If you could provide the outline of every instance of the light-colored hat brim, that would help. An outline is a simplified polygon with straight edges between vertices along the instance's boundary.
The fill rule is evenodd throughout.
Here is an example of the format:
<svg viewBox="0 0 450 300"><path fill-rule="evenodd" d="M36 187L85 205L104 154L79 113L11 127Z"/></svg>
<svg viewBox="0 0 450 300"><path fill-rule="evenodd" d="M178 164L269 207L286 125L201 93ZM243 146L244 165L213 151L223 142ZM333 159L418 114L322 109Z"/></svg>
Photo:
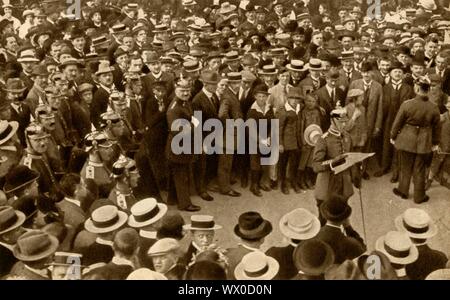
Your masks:
<svg viewBox="0 0 450 300"><path fill-rule="evenodd" d="M112 67L110 67L101 71L98 71L94 74L97 75L113 72L114 70L114 68Z"/></svg>
<svg viewBox="0 0 450 300"><path fill-rule="evenodd" d="M95 233L106 233L111 232L119 228L124 225L127 221L128 217L126 213L122 211L118 211L118 214L119 218L116 224L113 225L108 227L102 228L96 227L93 223L91 218L85 221L85 228L88 232Z"/></svg>
<svg viewBox="0 0 450 300"><path fill-rule="evenodd" d="M156 222L162 218L167 212L168 208L167 205L166 205L162 203L158 203L159 210L158 214L153 217L150 219L143 222L140 222L136 221L134 216L130 215L128 219L128 225L131 227L135 228L139 228L150 225Z"/></svg>
<svg viewBox="0 0 450 300"><path fill-rule="evenodd" d="M304 72L308 70L309 69L305 67L305 65L301 68L303 69L296 69L292 68L291 64L287 64L286 66L286 70L287 69L291 71L298 72Z"/></svg>
<svg viewBox="0 0 450 300"><path fill-rule="evenodd" d="M39 62L39 60L35 58L18 58L17 61L18 62L20 63L25 62Z"/></svg>
<svg viewBox="0 0 450 300"><path fill-rule="evenodd" d="M287 214L280 219L279 224L280 231L281 231L283 235L291 239L300 240L306 240L312 238L316 236L320 230L321 227L319 219L317 217L313 216L313 223L311 227L307 232L299 233L294 231L285 225L287 217Z"/></svg>
<svg viewBox="0 0 450 300"><path fill-rule="evenodd" d="M50 247L45 251L38 254L32 255L26 255L22 253L18 252L19 248L17 245L14 248L13 253L16 258L21 261L36 261L48 257L54 253L58 249L59 243L58 239L55 237L51 235L49 235L49 240L50 238L51 243Z"/></svg>
<svg viewBox="0 0 450 300"><path fill-rule="evenodd" d="M7 141L17 132L19 125L17 121L10 121L9 124L12 128L11 132L4 138L0 140L0 145L1 145Z"/></svg>
<svg viewBox="0 0 450 300"><path fill-rule="evenodd" d="M0 235L4 234L5 233L9 232L19 227L25 222L26 218L25 214L23 212L19 211L16 210L15 212L17 216L17 218L16 222L6 229L5 229L2 231L0 231Z"/></svg>
<svg viewBox="0 0 450 300"><path fill-rule="evenodd" d="M196 227L192 227L191 224L185 224L187 225L183 225L183 229L186 230L200 230L209 231L222 229L222 226L220 225L215 224L214 227L208 228L202 228Z"/></svg>
<svg viewBox="0 0 450 300"><path fill-rule="evenodd" d="M279 264L277 260L269 256L267 256L268 267L268 271L264 274L258 277L250 277L245 273L244 268L242 261L237 265L234 271L235 278L238 280L272 280L277 274L279 270Z"/></svg>
<svg viewBox="0 0 450 300"><path fill-rule="evenodd" d="M411 232L407 229L405 227L403 223L403 215L398 215L395 220L395 224L396 228L400 231L406 232L411 238L420 239L427 239L432 237L436 235L437 233L437 227L434 223L430 223L429 226L428 231L423 233L415 233Z"/></svg>
<svg viewBox="0 0 450 300"><path fill-rule="evenodd" d="M315 145L310 139L310 134L314 131L319 131L321 134L322 135L323 133L320 127L321 126L315 125L317 124L312 124L307 127L304 132L304 138L306 143L311 146L315 146Z"/></svg>
<svg viewBox="0 0 450 300"><path fill-rule="evenodd" d="M413 245L410 250L409 256L405 257L401 257L403 258L393 256L388 253L384 246L385 238L385 236L381 236L376 242L375 247L376 250L381 252L385 254L389 259L391 263L403 265L407 265L412 263L417 260L418 256L418 251L417 247Z"/></svg>

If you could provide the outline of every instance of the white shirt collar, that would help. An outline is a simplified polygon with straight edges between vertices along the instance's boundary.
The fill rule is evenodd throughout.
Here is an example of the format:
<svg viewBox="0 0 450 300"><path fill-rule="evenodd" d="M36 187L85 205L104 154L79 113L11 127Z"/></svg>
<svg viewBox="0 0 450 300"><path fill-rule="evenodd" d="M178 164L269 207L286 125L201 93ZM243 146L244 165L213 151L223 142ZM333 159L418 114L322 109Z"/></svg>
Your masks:
<svg viewBox="0 0 450 300"><path fill-rule="evenodd" d="M32 268L27 265L24 265L26 269L27 269L32 272L46 278L50 277L47 275L49 275L48 273L48 269L44 269L40 270Z"/></svg>
<svg viewBox="0 0 450 300"><path fill-rule="evenodd" d="M327 83L325 86L330 96L330 98L333 91L335 92L335 88L331 88Z"/></svg>
<svg viewBox="0 0 450 300"><path fill-rule="evenodd" d="M162 71L160 71L160 72L156 74L152 73L151 73L153 77L155 77L157 79L161 78L162 74Z"/></svg>
<svg viewBox="0 0 450 300"><path fill-rule="evenodd" d="M260 251L260 249L254 248L251 247L242 243L239 243L239 245L248 250L253 251L251 252L256 251Z"/></svg>
<svg viewBox="0 0 450 300"><path fill-rule="evenodd" d="M203 249L197 245L193 240L192 243L192 244L197 251L203 251Z"/></svg>
<svg viewBox="0 0 450 300"><path fill-rule="evenodd" d="M80 207L81 206L81 202L78 200L66 197L63 199L65 200L76 205Z"/></svg>
<svg viewBox="0 0 450 300"><path fill-rule="evenodd" d="M397 277L405 277L406 275L406 270L404 267L400 269L395 269L395 270Z"/></svg>
<svg viewBox="0 0 450 300"><path fill-rule="evenodd" d="M256 101L252 104L251 109L253 109L265 115L269 110L270 108L271 107L267 104L266 103L265 110L266 111L262 111L262 110L259 106Z"/></svg>
<svg viewBox="0 0 450 300"><path fill-rule="evenodd" d="M139 235L144 238L149 239L155 239L156 241L157 237L157 232L155 231L147 231L142 229L139 231Z"/></svg>
<svg viewBox="0 0 450 300"><path fill-rule="evenodd" d="M128 265L132 267L134 270L134 265L130 260L123 258L115 256L113 257L111 262L117 265Z"/></svg>
<svg viewBox="0 0 450 300"><path fill-rule="evenodd" d="M90 265L82 271L83 276L84 275L93 270L96 269L100 268L106 265L106 263L102 262L98 262L100 263L95 263L91 265Z"/></svg>
<svg viewBox="0 0 450 300"><path fill-rule="evenodd" d="M202 90L205 95L210 99L213 97L213 94L208 91L204 88Z"/></svg>
<svg viewBox="0 0 450 300"><path fill-rule="evenodd" d="M328 222L327 221L326 226L328 226L332 227L337 228L342 232L344 233L344 230L342 225L335 225Z"/></svg>
<svg viewBox="0 0 450 300"><path fill-rule="evenodd" d="M300 111L300 104L297 104L295 110L294 109L287 101L285 104L285 110L288 111L293 111L297 113Z"/></svg>
<svg viewBox="0 0 450 300"><path fill-rule="evenodd" d="M106 245L112 247L113 245L113 241L108 241L103 239L99 237L97 237L96 240L97 243L102 245Z"/></svg>

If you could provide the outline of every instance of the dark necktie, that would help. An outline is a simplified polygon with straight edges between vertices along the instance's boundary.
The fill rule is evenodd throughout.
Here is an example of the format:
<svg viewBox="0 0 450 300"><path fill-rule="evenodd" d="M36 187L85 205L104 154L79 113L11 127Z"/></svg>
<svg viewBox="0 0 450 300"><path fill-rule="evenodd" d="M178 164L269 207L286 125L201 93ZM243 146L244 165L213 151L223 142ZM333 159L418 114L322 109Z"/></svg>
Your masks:
<svg viewBox="0 0 450 300"><path fill-rule="evenodd" d="M213 93L210 99L214 107L216 112L218 111L219 105L219 101L216 95L214 94Z"/></svg>
<svg viewBox="0 0 450 300"><path fill-rule="evenodd" d="M331 98L333 105L335 102L335 91L333 88L331 91L331 95L330 98Z"/></svg>

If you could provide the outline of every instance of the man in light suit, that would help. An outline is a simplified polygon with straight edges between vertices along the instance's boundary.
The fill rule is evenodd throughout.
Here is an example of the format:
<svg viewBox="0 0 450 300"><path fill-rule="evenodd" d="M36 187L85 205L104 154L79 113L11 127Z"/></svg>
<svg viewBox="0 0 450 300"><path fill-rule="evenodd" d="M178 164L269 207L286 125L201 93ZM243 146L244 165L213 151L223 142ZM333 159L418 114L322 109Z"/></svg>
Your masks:
<svg viewBox="0 0 450 300"><path fill-rule="evenodd" d="M354 81L350 83L349 89L359 89L364 91L364 97L363 104L366 109L367 130L368 138L367 144L365 145L364 152L374 152L374 140L380 136L381 132L383 117L383 92L382 85L372 79L372 65L368 62L364 62L361 66L361 74L362 78ZM369 179L369 176L367 172L367 159L363 164L363 171L362 175L364 179Z"/></svg>

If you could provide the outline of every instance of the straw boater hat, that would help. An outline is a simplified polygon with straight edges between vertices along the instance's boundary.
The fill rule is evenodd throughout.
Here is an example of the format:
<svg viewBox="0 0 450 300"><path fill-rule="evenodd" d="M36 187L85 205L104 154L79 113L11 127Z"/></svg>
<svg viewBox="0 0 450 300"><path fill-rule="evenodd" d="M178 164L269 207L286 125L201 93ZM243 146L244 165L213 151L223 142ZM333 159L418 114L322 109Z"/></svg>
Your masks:
<svg viewBox="0 0 450 300"><path fill-rule="evenodd" d="M194 215L190 217L191 223L183 226L183 229L188 230L217 230L222 228L222 226L220 225L215 224L214 218L213 216L205 215Z"/></svg>
<svg viewBox="0 0 450 300"><path fill-rule="evenodd" d="M137 202L137 203L132 206L130 210L131 214L128 219L128 226L135 228L139 228L150 225L156 222L162 218L166 213L168 209L167 205L162 203L158 203L155 198L147 198Z"/></svg>
<svg viewBox="0 0 450 300"><path fill-rule="evenodd" d="M305 129L304 134L304 139L307 144L313 147L316 145L317 141L323 134L322 130L319 126L315 124L311 124Z"/></svg>
<svg viewBox="0 0 450 300"><path fill-rule="evenodd" d="M261 70L258 71L258 74L261 75L276 75L277 73L277 69L275 65L271 64L267 65L264 65Z"/></svg>
<svg viewBox="0 0 450 300"><path fill-rule="evenodd" d="M403 214L398 216L395 220L396 227L399 231L406 232L411 238L418 239L427 239L432 237L437 234L437 227L432 221L428 213L421 209L415 208L408 208Z"/></svg>
<svg viewBox="0 0 450 300"><path fill-rule="evenodd" d="M291 239L300 240L306 240L311 238L317 235L320 230L320 222L317 217L304 208L298 208L286 214L280 219L279 224L279 228L283 235Z"/></svg>
<svg viewBox="0 0 450 300"><path fill-rule="evenodd" d="M25 214L22 212L18 210L14 210L12 207L8 206L0 206L0 235L11 231L19 227L25 222L26 218Z"/></svg>
<svg viewBox="0 0 450 300"><path fill-rule="evenodd" d="M166 278L162 273L156 272L146 268L140 268L136 270L135 270L129 274L126 280L167 280L167 276Z"/></svg>
<svg viewBox="0 0 450 300"><path fill-rule="evenodd" d="M220 9L218 11L219 14L227 14L232 12L236 10L236 5L233 5L228 2L223 2L221 5Z"/></svg>
<svg viewBox="0 0 450 300"><path fill-rule="evenodd" d="M238 280L270 280L274 278L277 274L279 270L279 263L273 258L264 254L263 252L259 251L254 251L247 254L243 257L241 261L236 267L234 271L235 278Z"/></svg>
<svg viewBox="0 0 450 300"><path fill-rule="evenodd" d="M91 216L85 223L85 229L92 233L106 233L111 232L118 229L127 222L128 217L126 213L122 211L119 211L117 207L112 205L106 205L98 208L92 212Z"/></svg>
<svg viewBox="0 0 450 300"><path fill-rule="evenodd" d="M17 132L19 126L18 122L14 121L12 121L0 120L0 145L4 144L7 141Z"/></svg>
<svg viewBox="0 0 450 300"><path fill-rule="evenodd" d="M228 52L225 54L225 62L227 62L236 61L240 59L239 53L237 51L233 50Z"/></svg>
<svg viewBox="0 0 450 300"><path fill-rule="evenodd" d="M317 71L319 71L323 70L322 63L321 59L311 58L307 64L305 65L305 69Z"/></svg>
<svg viewBox="0 0 450 300"><path fill-rule="evenodd" d="M48 257L52 255L58 249L59 243L57 238L40 230L33 230L25 233L19 237L15 246L14 245L13 253L16 258L21 261L37 261Z"/></svg>
<svg viewBox="0 0 450 300"><path fill-rule="evenodd" d="M345 51L341 52L341 56L339 56L339 59L342 60L350 60L354 59L354 51L350 50L349 51Z"/></svg>
<svg viewBox="0 0 450 300"><path fill-rule="evenodd" d="M303 61L301 60L291 60L291 62L290 63L286 65L286 68L291 71L300 72L308 71L307 70L307 68L305 68L305 65Z"/></svg>
<svg viewBox="0 0 450 300"><path fill-rule="evenodd" d="M201 66L197 60L189 60L191 61L184 62L183 65L183 69L187 72L189 73L194 72L201 70L202 67Z"/></svg>
<svg viewBox="0 0 450 300"><path fill-rule="evenodd" d="M418 251L417 247L413 244L410 238L407 233L403 232L395 231L389 231L386 235L381 237L377 240L375 245L375 249L385 254L389 259L391 263L403 265L407 265L412 263L417 260L418 256Z"/></svg>

